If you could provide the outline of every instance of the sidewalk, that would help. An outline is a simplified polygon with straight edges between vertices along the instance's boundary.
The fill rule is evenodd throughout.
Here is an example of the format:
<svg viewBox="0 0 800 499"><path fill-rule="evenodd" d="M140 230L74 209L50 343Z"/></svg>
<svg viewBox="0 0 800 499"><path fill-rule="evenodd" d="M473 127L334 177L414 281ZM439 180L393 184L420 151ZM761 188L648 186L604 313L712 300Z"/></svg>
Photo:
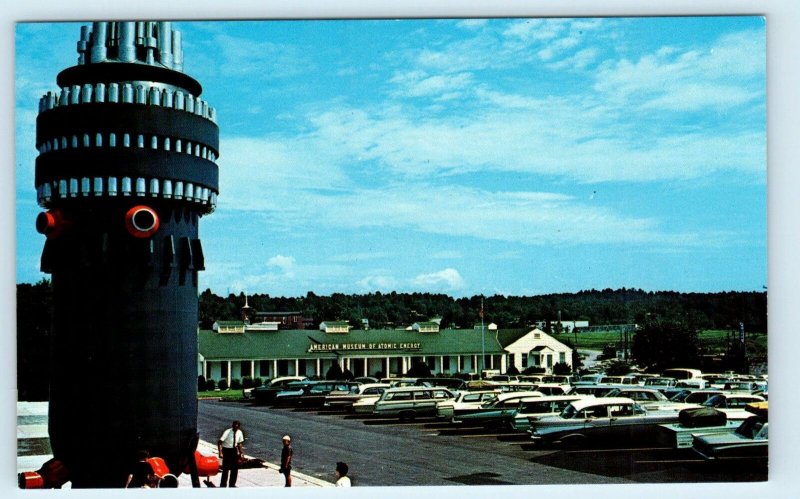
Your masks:
<svg viewBox="0 0 800 499"><path fill-rule="evenodd" d="M47 427L47 414L48 404L44 402L17 402L17 473L28 471L36 471L48 460L52 458L49 447ZM284 476L277 472L279 465L265 462L262 468L245 469L239 470L237 487L284 487ZM293 470L292 475L292 487L334 487L333 483L318 479ZM202 455L217 455L216 444L200 440L198 449ZM179 477L179 488L191 488L191 476L182 473ZM214 486L219 486L221 472L209 479ZM205 477L200 477L201 487L206 488ZM68 483L64 488L70 488Z"/></svg>

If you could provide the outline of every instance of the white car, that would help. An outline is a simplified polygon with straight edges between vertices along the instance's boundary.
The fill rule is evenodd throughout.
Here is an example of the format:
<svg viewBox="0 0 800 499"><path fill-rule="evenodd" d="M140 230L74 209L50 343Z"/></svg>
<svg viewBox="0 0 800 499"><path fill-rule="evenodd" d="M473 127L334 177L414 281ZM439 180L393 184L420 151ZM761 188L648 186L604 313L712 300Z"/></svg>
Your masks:
<svg viewBox="0 0 800 499"><path fill-rule="evenodd" d="M368 383L359 385L350 391L333 391L326 396L323 407L331 409L352 410L353 405L366 397L370 397L377 400L386 389L390 388L390 385L386 383Z"/></svg>
<svg viewBox="0 0 800 499"><path fill-rule="evenodd" d="M479 409L482 403L494 397L501 392L498 390L481 390L483 391L461 392L453 399L447 400L440 402L437 406L437 416L444 418L452 418L456 410L462 411L472 409Z"/></svg>
<svg viewBox="0 0 800 499"><path fill-rule="evenodd" d="M528 431L531 427L531 423L537 421L539 417L546 415L552 415L559 414L571 403L583 399L595 397L591 395L562 395L560 396L548 396L522 399L511 420L511 428L517 431Z"/></svg>

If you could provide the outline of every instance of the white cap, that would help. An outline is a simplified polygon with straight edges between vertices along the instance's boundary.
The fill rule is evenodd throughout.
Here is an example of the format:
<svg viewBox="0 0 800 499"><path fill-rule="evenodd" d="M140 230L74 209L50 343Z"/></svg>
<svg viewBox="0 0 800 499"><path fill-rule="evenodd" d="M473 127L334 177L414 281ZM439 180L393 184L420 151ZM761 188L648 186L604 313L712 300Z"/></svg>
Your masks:
<svg viewBox="0 0 800 499"><path fill-rule="evenodd" d="M291 441L291 437L288 435L284 435L282 438L282 440L287 441Z"/></svg>

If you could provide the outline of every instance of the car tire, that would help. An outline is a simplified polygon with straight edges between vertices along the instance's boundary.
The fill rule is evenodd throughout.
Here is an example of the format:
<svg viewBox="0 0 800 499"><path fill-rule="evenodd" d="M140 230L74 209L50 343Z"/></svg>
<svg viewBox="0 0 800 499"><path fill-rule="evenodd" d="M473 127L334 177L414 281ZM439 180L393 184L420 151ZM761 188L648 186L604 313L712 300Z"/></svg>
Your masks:
<svg viewBox="0 0 800 499"><path fill-rule="evenodd" d="M399 418L400 422L409 422L414 420L415 415L414 411L403 411L399 413Z"/></svg>
<svg viewBox="0 0 800 499"><path fill-rule="evenodd" d="M571 435L561 438L561 444L564 449L580 449L586 447L587 439L584 435L577 434L575 435Z"/></svg>

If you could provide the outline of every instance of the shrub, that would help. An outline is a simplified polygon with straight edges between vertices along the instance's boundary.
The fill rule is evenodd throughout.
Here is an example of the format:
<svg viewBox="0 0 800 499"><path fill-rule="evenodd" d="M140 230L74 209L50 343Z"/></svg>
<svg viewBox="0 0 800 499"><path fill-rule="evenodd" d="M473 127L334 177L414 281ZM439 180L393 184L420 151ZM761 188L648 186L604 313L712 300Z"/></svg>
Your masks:
<svg viewBox="0 0 800 499"><path fill-rule="evenodd" d="M242 382L239 378L235 378L231 380L231 384L230 388L234 390L238 390L242 388Z"/></svg>
<svg viewBox="0 0 800 499"><path fill-rule="evenodd" d="M512 365L507 369L506 374L509 375L519 375L520 373L517 367L513 365Z"/></svg>
<svg viewBox="0 0 800 499"><path fill-rule="evenodd" d="M242 387L246 389L247 388L252 388L253 386L253 380L250 376L246 376L242 378Z"/></svg>
<svg viewBox="0 0 800 499"><path fill-rule="evenodd" d="M529 366L524 371L523 369L522 374L526 375L539 374L544 374L546 371L546 369L542 367Z"/></svg>
<svg viewBox="0 0 800 499"><path fill-rule="evenodd" d="M560 375L564 375L571 374L572 370L570 366L564 362L559 362L553 365L553 374Z"/></svg>
<svg viewBox="0 0 800 499"><path fill-rule="evenodd" d="M255 377L253 380L253 388L258 387L263 385L263 381L261 377Z"/></svg>
<svg viewBox="0 0 800 499"><path fill-rule="evenodd" d="M197 387L198 391L202 391L206 390L207 382L204 375L199 375L198 377L197 384L198 382Z"/></svg>
<svg viewBox="0 0 800 499"><path fill-rule="evenodd" d="M221 390L227 390L228 388L228 383L226 379L223 379L218 382L218 388Z"/></svg>
<svg viewBox="0 0 800 499"><path fill-rule="evenodd" d="M205 390L207 391L211 391L215 390L216 386L216 384L215 380L211 379L208 379L206 382Z"/></svg>

